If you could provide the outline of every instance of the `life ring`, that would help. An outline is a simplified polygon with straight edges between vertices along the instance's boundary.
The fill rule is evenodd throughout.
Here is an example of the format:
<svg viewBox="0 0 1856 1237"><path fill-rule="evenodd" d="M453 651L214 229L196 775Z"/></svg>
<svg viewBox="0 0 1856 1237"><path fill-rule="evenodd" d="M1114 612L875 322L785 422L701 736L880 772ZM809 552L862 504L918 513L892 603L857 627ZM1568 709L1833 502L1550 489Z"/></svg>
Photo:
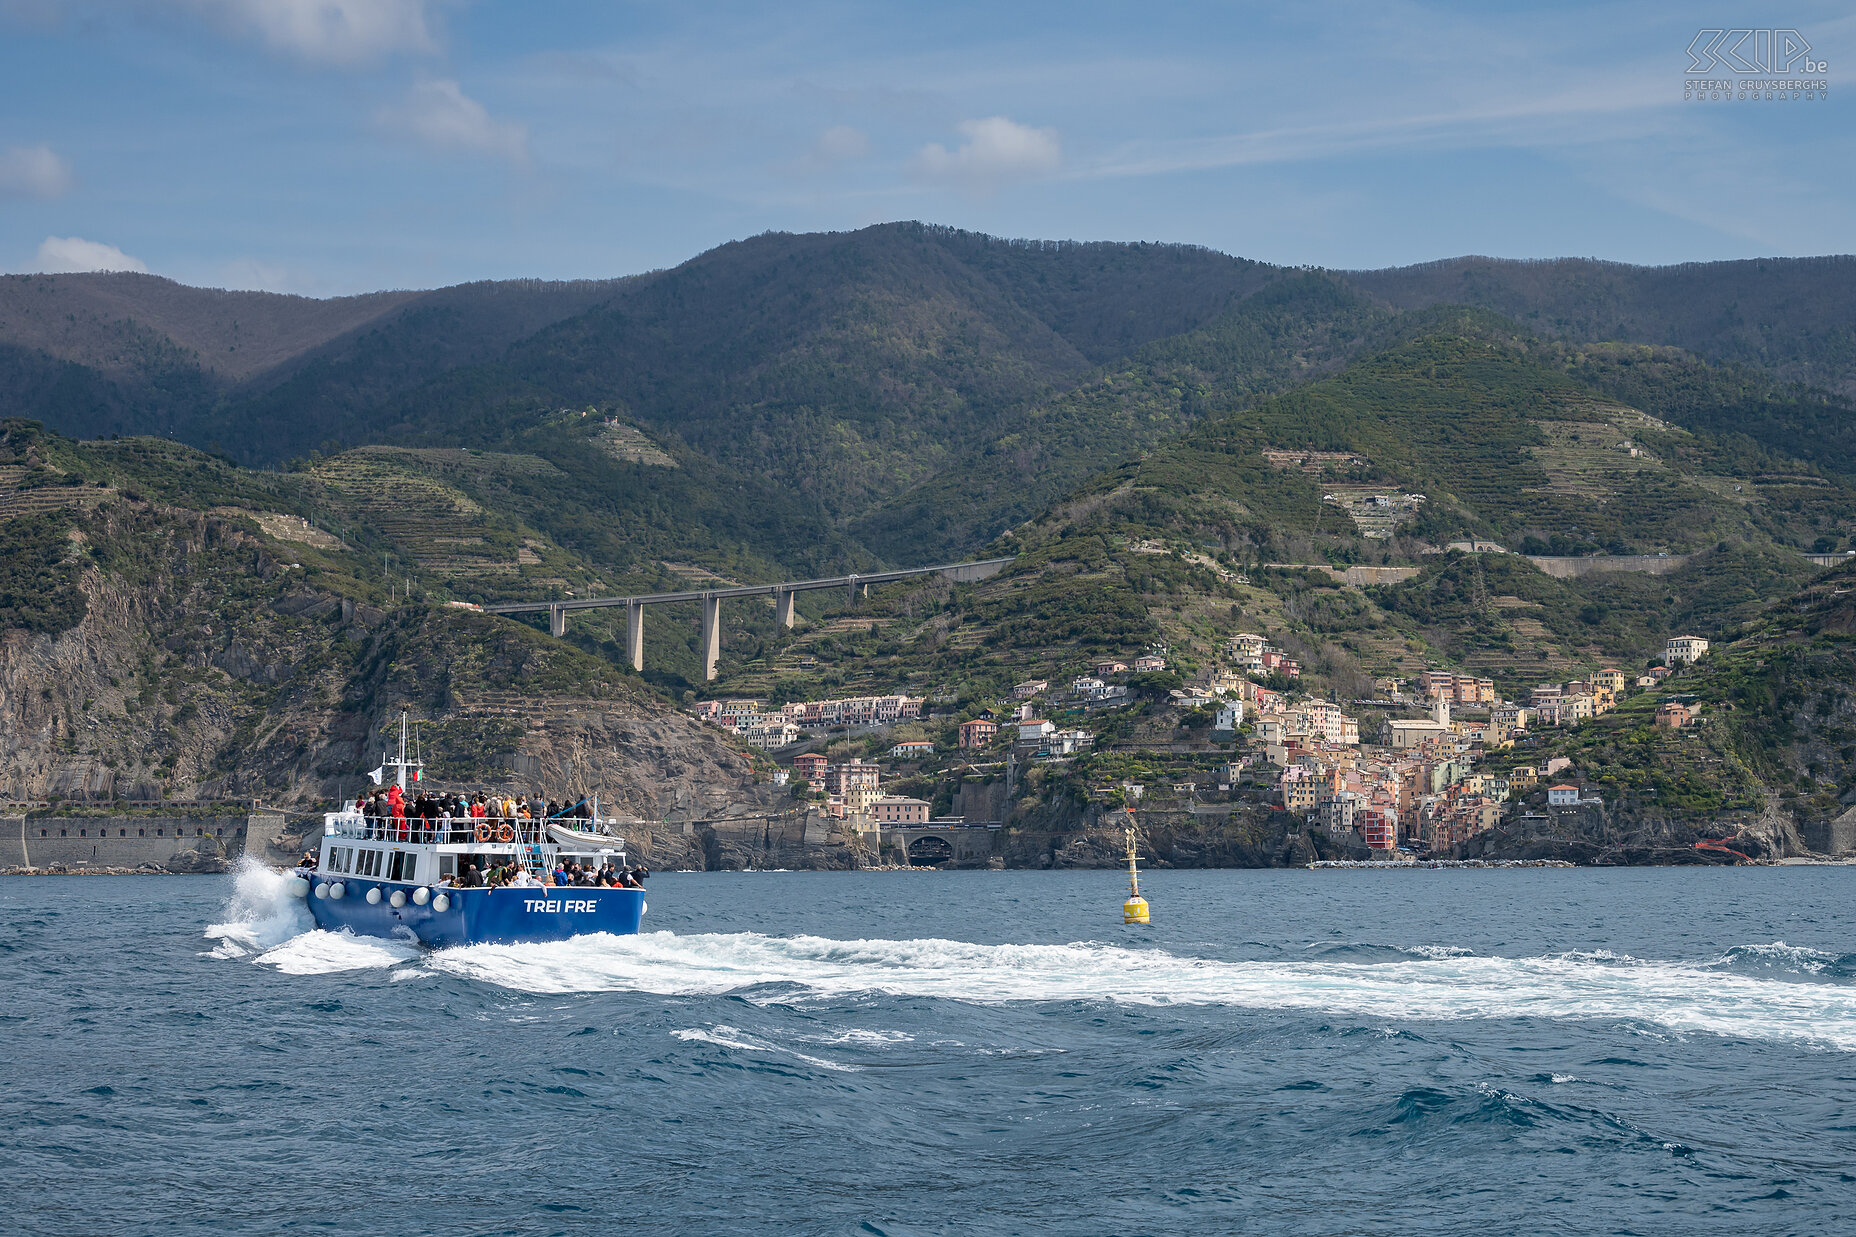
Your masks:
<svg viewBox="0 0 1856 1237"><path fill-rule="evenodd" d="M475 837L478 842L489 842L492 837L492 826L486 821L480 821L475 828Z"/></svg>
<svg viewBox="0 0 1856 1237"><path fill-rule="evenodd" d="M504 822L498 830L497 835L498 841L505 843L509 843L514 841L514 832L510 824Z"/></svg>

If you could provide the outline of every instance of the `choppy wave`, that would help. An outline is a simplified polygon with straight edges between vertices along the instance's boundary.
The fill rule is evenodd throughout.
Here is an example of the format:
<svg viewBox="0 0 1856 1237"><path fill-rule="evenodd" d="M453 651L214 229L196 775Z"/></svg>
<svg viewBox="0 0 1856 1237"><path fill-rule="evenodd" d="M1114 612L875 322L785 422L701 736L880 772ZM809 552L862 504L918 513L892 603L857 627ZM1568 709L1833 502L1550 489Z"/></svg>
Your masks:
<svg viewBox="0 0 1856 1237"><path fill-rule="evenodd" d="M1459 955L1378 963L1221 961L1087 942L1062 945L983 945L947 940L842 940L738 934L679 935L662 932L624 938L601 936L547 944L473 947L434 954L424 964L444 973L531 993L638 991L664 995L739 994L760 1003L795 1002L872 992L983 1003L1089 1001L1160 1005L1223 1005L1256 1009L1324 1011L1407 1020L1510 1018L1625 1021L1664 1031L1790 1040L1856 1050L1856 987L1800 983L1742 975L1703 964L1643 961L1620 955L1573 954L1520 958Z"/></svg>
<svg viewBox="0 0 1856 1237"><path fill-rule="evenodd" d="M798 1052L774 1044L731 1026L715 1024L705 1028L688 1028L670 1032L674 1038L687 1042L705 1043L721 1047L753 1052L780 1052L812 1065L839 1072L858 1072L862 1067Z"/></svg>
<svg viewBox="0 0 1856 1237"><path fill-rule="evenodd" d="M236 959L263 953L313 928L313 919L302 900L288 895L286 881L290 878L247 857L237 867L234 892L225 909L225 921L208 926L204 934L217 942L211 956Z"/></svg>
<svg viewBox="0 0 1856 1237"><path fill-rule="evenodd" d="M1827 978L1850 978L1856 975L1856 954L1835 954L1807 947L1789 945L1782 941L1765 944L1735 946L1710 962L1709 966L1748 973L1764 973L1781 972Z"/></svg>

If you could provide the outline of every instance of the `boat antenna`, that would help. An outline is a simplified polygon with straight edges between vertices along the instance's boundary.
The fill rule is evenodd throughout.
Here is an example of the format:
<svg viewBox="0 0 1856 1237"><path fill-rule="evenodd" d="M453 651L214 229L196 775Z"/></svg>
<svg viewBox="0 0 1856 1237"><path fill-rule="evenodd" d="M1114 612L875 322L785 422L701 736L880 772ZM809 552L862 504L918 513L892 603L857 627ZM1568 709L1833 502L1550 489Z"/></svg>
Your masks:
<svg viewBox="0 0 1856 1237"><path fill-rule="evenodd" d="M408 769L414 770L414 780L418 780L422 777L423 763L422 756L415 755L415 759L409 760L407 754L409 731L409 711L402 710L401 731L398 757L394 760L384 760L383 765L392 765L396 770L396 783L403 792L408 789ZM415 733L413 740L416 746L418 741Z"/></svg>

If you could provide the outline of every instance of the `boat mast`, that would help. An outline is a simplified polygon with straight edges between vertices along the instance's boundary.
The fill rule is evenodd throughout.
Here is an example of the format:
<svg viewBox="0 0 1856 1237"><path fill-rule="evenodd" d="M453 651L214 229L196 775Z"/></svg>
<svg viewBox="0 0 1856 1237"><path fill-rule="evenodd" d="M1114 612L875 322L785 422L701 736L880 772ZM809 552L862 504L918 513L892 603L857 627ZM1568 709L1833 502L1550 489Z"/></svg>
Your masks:
<svg viewBox="0 0 1856 1237"><path fill-rule="evenodd" d="M396 759L383 756L382 768L393 767L396 771L396 783L403 793L409 789L408 774L409 769L423 770L423 758L407 759L407 748L409 721L409 713L403 710L398 755Z"/></svg>

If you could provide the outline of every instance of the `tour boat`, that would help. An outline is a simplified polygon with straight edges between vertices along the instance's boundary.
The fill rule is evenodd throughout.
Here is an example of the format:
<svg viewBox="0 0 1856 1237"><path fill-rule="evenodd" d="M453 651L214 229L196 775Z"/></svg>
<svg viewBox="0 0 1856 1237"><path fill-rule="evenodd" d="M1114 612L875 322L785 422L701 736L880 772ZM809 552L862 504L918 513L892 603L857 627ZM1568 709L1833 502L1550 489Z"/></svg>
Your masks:
<svg viewBox="0 0 1856 1237"><path fill-rule="evenodd" d="M636 934L647 907L643 888L524 885L464 888L453 883L472 862L481 874L496 866L518 866L539 880L570 858L591 867L625 866L624 838L611 832L613 822L600 818L595 799L592 817L557 821L458 818L450 821L371 819L350 805L326 814L316 868L298 868L292 893L304 898L318 928L414 941L431 947L563 940L590 933ZM403 716L399 757L384 759L375 779L391 767L402 793L423 775L423 761L406 758L407 721Z"/></svg>

